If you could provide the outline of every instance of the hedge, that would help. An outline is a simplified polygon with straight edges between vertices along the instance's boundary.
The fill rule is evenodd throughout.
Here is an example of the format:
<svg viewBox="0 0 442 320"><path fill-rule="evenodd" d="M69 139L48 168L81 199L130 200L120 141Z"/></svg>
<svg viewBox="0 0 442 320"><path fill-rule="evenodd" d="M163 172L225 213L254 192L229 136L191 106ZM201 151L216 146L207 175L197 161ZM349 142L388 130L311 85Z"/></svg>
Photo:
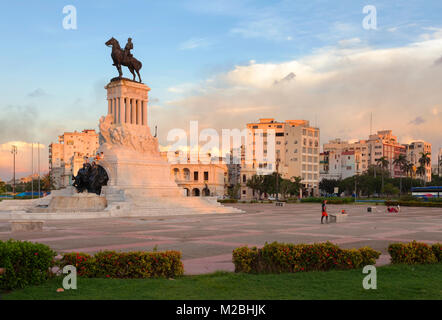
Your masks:
<svg viewBox="0 0 442 320"><path fill-rule="evenodd" d="M401 206L420 207L442 207L442 202L438 202L418 201L395 201L387 200L389 201L385 201L385 205L388 206L397 206L397 205Z"/></svg>
<svg viewBox="0 0 442 320"><path fill-rule="evenodd" d="M175 251L153 252L144 252L140 251L130 252L100 251L93 256L83 253L66 253L59 262L59 266L62 268L66 265L73 265L77 267L77 275L84 277L115 278L151 278L164 277L169 278L179 276L183 274L184 270L181 260L181 252Z"/></svg>
<svg viewBox="0 0 442 320"><path fill-rule="evenodd" d="M238 200L236 199L219 199L218 202L221 203L238 203Z"/></svg>
<svg viewBox="0 0 442 320"><path fill-rule="evenodd" d="M0 275L0 290L9 290L23 288L29 285L35 285L40 284L47 280L52 274L51 269L55 264L55 259L56 253L47 246L42 244L27 242L29 241L18 241L12 239L4 242L0 240L0 268L3 269Z"/></svg>
<svg viewBox="0 0 442 320"><path fill-rule="evenodd" d="M270 244L265 244L263 248L249 247L241 247L233 250L233 254L232 259L235 266L235 272L254 273L279 273L296 272L338 270L353 269L375 264L381 253L368 247L364 247L359 249L342 249L330 242L314 244L288 244L274 242Z"/></svg>
<svg viewBox="0 0 442 320"><path fill-rule="evenodd" d="M330 204L345 204L352 203L354 202L354 198L349 198L331 197L307 197L309 198L304 198L300 199L300 202L303 203L321 203L325 200L327 200L327 203Z"/></svg>
<svg viewBox="0 0 442 320"><path fill-rule="evenodd" d="M391 264L430 264L440 262L442 261L442 244L438 243L431 246L425 243L415 242L417 241L413 241L409 243L394 243L389 245L388 251L391 257Z"/></svg>

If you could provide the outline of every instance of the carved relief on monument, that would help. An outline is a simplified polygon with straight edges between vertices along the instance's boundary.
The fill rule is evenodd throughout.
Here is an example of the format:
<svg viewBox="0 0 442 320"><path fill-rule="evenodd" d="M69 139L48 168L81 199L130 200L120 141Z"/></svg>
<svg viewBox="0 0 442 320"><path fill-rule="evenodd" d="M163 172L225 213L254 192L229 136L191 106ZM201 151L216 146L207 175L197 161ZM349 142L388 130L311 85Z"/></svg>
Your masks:
<svg viewBox="0 0 442 320"><path fill-rule="evenodd" d="M156 157L160 157L158 140L151 135L149 127L145 126L137 126L129 124L120 124L116 125L114 124L112 115L108 115L105 117L101 117L99 126L100 130L99 141L100 139L100 145L107 144L112 147L115 146L121 147L132 150L139 153L150 155Z"/></svg>

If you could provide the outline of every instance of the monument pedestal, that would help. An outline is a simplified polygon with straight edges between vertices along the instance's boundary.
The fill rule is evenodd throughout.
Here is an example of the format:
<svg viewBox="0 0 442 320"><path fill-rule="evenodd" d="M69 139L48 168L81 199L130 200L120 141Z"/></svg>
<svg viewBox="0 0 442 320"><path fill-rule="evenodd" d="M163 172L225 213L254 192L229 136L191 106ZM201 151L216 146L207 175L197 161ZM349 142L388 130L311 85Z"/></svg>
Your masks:
<svg viewBox="0 0 442 320"><path fill-rule="evenodd" d="M100 159L98 163L106 170L109 177L108 185L102 188L102 192L109 204L107 210L113 215L156 215L225 212L241 212L243 211L222 206L214 198L204 198L186 197L183 189L177 186L171 172L170 164L160 156L158 140L152 136L147 121L147 110L148 92L150 88L143 84L137 83L124 79L112 80L106 87L108 93L109 109L108 116L100 118Z"/></svg>

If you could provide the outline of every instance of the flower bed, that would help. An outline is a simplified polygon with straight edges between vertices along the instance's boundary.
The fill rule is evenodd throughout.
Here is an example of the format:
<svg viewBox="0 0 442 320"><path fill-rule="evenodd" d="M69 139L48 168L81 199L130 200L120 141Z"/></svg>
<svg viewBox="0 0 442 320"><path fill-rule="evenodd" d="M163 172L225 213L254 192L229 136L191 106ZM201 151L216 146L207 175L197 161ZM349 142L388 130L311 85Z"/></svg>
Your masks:
<svg viewBox="0 0 442 320"><path fill-rule="evenodd" d="M71 265L76 266L78 275L85 277L128 278L149 278L164 277L168 278L183 275L183 265L181 261L181 253L177 251L151 252L144 252L140 251L134 252L101 251L92 256L84 253L66 253L59 262L61 268L67 265Z"/></svg>
<svg viewBox="0 0 442 320"><path fill-rule="evenodd" d="M394 243L389 245L388 250L391 257L391 264L428 264L440 262L442 261L442 244L438 243L431 246L427 244L414 241L408 243Z"/></svg>
<svg viewBox="0 0 442 320"><path fill-rule="evenodd" d="M375 264L381 253L368 247L364 247L359 249L342 249L335 245L329 242L316 244L287 244L274 242L270 244L266 244L263 248L259 249L255 247L242 247L238 248L233 251L233 262L235 266L235 272L256 273L278 273L295 272L318 271L353 269Z"/></svg>

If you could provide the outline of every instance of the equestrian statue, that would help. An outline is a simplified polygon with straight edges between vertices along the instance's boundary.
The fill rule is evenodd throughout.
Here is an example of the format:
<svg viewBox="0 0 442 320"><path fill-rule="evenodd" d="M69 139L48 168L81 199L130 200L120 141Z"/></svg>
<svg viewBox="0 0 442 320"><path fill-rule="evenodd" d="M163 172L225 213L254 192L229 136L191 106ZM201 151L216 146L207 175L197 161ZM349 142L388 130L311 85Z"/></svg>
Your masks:
<svg viewBox="0 0 442 320"><path fill-rule="evenodd" d="M133 81L136 81L135 71L138 76L140 84L141 83L141 79L139 71L142 67L142 63L135 58L133 56L130 51L133 47L132 39L129 38L124 50L120 47L119 42L113 37L104 44L109 47L112 47L112 51L111 56L113 60L113 64L117 69L119 73L119 78L122 78L123 73L121 66L126 66L133 75Z"/></svg>

